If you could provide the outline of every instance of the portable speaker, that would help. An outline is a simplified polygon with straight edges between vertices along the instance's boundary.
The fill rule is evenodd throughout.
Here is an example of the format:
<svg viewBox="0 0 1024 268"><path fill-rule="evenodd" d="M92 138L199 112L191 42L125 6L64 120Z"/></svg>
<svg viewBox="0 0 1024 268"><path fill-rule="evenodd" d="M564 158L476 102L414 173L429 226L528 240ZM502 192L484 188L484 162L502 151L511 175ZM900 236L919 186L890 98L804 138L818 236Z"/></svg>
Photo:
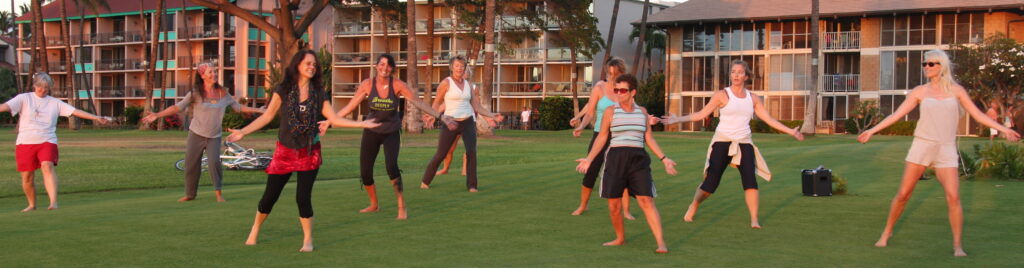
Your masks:
<svg viewBox="0 0 1024 268"><path fill-rule="evenodd" d="M806 169L802 171L802 183L803 195L808 196L832 196L832 174L830 169L826 169L820 166L815 169Z"/></svg>

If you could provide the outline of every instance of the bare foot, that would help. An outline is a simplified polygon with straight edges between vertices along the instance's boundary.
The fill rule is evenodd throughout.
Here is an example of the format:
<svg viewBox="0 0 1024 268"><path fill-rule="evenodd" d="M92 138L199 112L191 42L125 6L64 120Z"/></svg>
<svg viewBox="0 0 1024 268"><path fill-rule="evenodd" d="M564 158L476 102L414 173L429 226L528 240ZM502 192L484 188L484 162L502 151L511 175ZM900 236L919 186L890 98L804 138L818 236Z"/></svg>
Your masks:
<svg viewBox="0 0 1024 268"><path fill-rule="evenodd" d="M302 248L300 248L299 252L312 252L313 250L313 245L311 241L309 242L304 242Z"/></svg>
<svg viewBox="0 0 1024 268"><path fill-rule="evenodd" d="M438 171L435 173L435 176L439 175L443 175L448 173L448 170L447 169L443 169Z"/></svg>
<svg viewBox="0 0 1024 268"><path fill-rule="evenodd" d="M426 184L421 182L420 188L423 189L430 189L429 185Z"/></svg>
<svg viewBox="0 0 1024 268"><path fill-rule="evenodd" d="M582 207L577 208L571 215L577 216L583 214L587 209L588 208L584 206L580 206Z"/></svg>
<svg viewBox="0 0 1024 268"><path fill-rule="evenodd" d="M655 251L655 253L662 254L668 253L669 251L667 247L668 246L659 246Z"/></svg>
<svg viewBox="0 0 1024 268"><path fill-rule="evenodd" d="M967 255L965 251L961 248L957 247L958 248L954 248L954 256L959 257L966 257Z"/></svg>
<svg viewBox="0 0 1024 268"><path fill-rule="evenodd" d="M371 204L371 205L359 211L361 213L373 212L377 212L379 209L378 205L376 204Z"/></svg>
<svg viewBox="0 0 1024 268"><path fill-rule="evenodd" d="M54 203L55 204L51 204L48 208L48 210L55 210L59 208L58 204Z"/></svg>
<svg viewBox="0 0 1024 268"><path fill-rule="evenodd" d="M760 229L762 228L760 224L759 223L755 221L756 222L751 222L751 228L754 229Z"/></svg>
<svg viewBox="0 0 1024 268"><path fill-rule="evenodd" d="M884 233L880 238L875 244L876 247L886 247L887 245L887 240L892 236Z"/></svg>
<svg viewBox="0 0 1024 268"><path fill-rule="evenodd" d="M478 189L476 188L471 188L467 191L475 193L476 192L478 192Z"/></svg>
<svg viewBox="0 0 1024 268"><path fill-rule="evenodd" d="M405 208L401 207L399 207L398 210L398 214L396 218L398 220L403 220L407 219L407 213Z"/></svg>
<svg viewBox="0 0 1024 268"><path fill-rule="evenodd" d="M22 212L26 212L33 211L35 210L35 206L29 206L20 211Z"/></svg>
<svg viewBox="0 0 1024 268"><path fill-rule="evenodd" d="M250 233L245 243L245 245L255 245L257 244L257 240L258 234L257 232L250 232Z"/></svg>
<svg viewBox="0 0 1024 268"><path fill-rule="evenodd" d="M466 176L467 175L466 171L462 171L461 174L462 176Z"/></svg>
<svg viewBox="0 0 1024 268"><path fill-rule="evenodd" d="M618 239L611 241L601 244L604 246L617 246L624 245L625 243L624 239Z"/></svg>
<svg viewBox="0 0 1024 268"><path fill-rule="evenodd" d="M178 202L185 202L194 200L194 198L192 198L185 196L187 197L182 197L178 199Z"/></svg>
<svg viewBox="0 0 1024 268"><path fill-rule="evenodd" d="M688 208L688 209L684 215L684 218L683 218L685 222L692 222L694 217L697 210L696 207L695 207L691 204Z"/></svg>
<svg viewBox="0 0 1024 268"><path fill-rule="evenodd" d="M221 190L216 190L215 193L217 201L218 202L226 202L226 200L224 198Z"/></svg>
<svg viewBox="0 0 1024 268"><path fill-rule="evenodd" d="M627 212L623 212L623 217L628 220L635 220L635 218L631 213Z"/></svg>

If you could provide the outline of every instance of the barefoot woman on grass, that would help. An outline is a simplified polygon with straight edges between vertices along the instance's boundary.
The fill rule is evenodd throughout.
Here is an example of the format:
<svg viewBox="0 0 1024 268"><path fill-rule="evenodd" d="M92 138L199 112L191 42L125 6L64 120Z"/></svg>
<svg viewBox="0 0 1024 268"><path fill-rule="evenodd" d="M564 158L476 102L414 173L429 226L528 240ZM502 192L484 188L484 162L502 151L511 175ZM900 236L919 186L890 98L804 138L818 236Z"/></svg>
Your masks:
<svg viewBox="0 0 1024 268"><path fill-rule="evenodd" d="M260 129L278 117L280 125L278 133L278 140L271 162L266 170L268 177L265 191L259 203L253 226L245 245L256 245L261 226L268 216L292 173L297 173L296 201L299 209L299 219L303 232L303 244L300 251L308 252L313 250L312 235L313 212L311 200L312 188L322 161L318 130L318 125L330 125L341 127L371 128L380 125L372 121L356 122L342 118L336 118L330 104L330 92L323 89L315 52L308 50L302 50L294 56L285 70L283 81L275 88L266 112L241 130L229 129L231 133L227 140L233 142L240 140L246 135ZM318 122L320 114L328 120Z"/></svg>
<svg viewBox="0 0 1024 268"><path fill-rule="evenodd" d="M964 88L957 83L952 76L951 63L947 54L940 50L932 50L925 53L925 61L921 64L929 83L914 88L897 110L874 127L859 135L858 142L867 143L873 135L891 125L919 106L921 114L914 132L914 139L905 161L905 167L899 189L890 206L890 211L883 231L875 246L886 247L888 240L892 237L894 225L901 215L920 177L927 167L933 167L939 182L945 191L949 220L952 231L954 256L967 256L962 247L961 238L963 227L963 212L959 197L958 150L956 140L956 130L962 109L967 111L973 119L984 125L1001 131L1010 142L1020 140L1020 134L1002 125L988 117L976 107Z"/></svg>

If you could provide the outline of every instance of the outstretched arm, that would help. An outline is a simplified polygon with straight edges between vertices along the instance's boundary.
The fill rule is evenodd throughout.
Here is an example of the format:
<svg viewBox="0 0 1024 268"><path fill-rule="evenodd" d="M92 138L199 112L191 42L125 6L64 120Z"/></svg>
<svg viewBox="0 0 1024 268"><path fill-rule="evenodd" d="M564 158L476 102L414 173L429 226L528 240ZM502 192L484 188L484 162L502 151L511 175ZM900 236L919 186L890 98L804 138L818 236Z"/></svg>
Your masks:
<svg viewBox="0 0 1024 268"><path fill-rule="evenodd" d="M645 141L647 145L657 158L658 157L665 167L666 172L671 175L677 175L677 170L675 169L676 163L671 159L663 152L653 136L653 132L651 127L647 127L645 134ZM646 109L642 108L645 118L648 116Z"/></svg>
<svg viewBox="0 0 1024 268"><path fill-rule="evenodd" d="M241 129L227 129L232 133L225 139L230 142L235 142L242 139L246 135L262 128L272 121L281 105L282 102L280 94L274 93L271 98L271 100L267 107L267 110L260 116L248 125Z"/></svg>
<svg viewBox="0 0 1024 268"><path fill-rule="evenodd" d="M422 101L417 95L412 93L408 88L405 83L397 80L394 84L395 86L395 93L405 97L408 102L420 109L424 112L436 118L440 119L447 125L450 130L455 130L457 127L457 125L453 119L447 116L443 116L442 114L431 107Z"/></svg>
<svg viewBox="0 0 1024 268"><path fill-rule="evenodd" d="M804 138L802 133L798 129L800 128L790 128L781 123L772 117L763 104L759 97L753 95L749 92L746 93L750 94L753 101L754 107L754 111L758 118L759 118L773 128L781 132L792 136L799 141L802 141Z"/></svg>
<svg viewBox="0 0 1024 268"><path fill-rule="evenodd" d="M320 122L321 126L328 124L335 127L367 128L371 128L379 126L380 124L375 122L372 120L358 121L354 121L346 118L340 117L336 117L334 112L331 106L330 102L325 100L323 104L322 113L326 120Z"/></svg>
<svg viewBox="0 0 1024 268"><path fill-rule="evenodd" d="M77 117L94 121L100 124L106 124L108 123L108 119L104 117L99 116L80 110L75 110L71 115Z"/></svg>
<svg viewBox="0 0 1024 268"><path fill-rule="evenodd" d="M700 111L684 116L677 116L671 113L662 117L661 123L666 125L670 124L697 121L703 120L709 116L717 109L723 106L727 103L728 95L724 91L720 90L715 92L711 99Z"/></svg>
<svg viewBox="0 0 1024 268"><path fill-rule="evenodd" d="M140 120L143 124L149 124L159 118L160 118L181 112L177 105L173 105L157 113L152 113L146 116Z"/></svg>
<svg viewBox="0 0 1024 268"><path fill-rule="evenodd" d="M5 112L10 112L11 110L10 106L5 103L1 104L0 105L0 113Z"/></svg>
<svg viewBox="0 0 1024 268"><path fill-rule="evenodd" d="M956 86L954 89L954 93L961 105L974 119L983 125L999 130L1001 132L1005 133L1007 139L1011 141L1016 141L1020 139L1020 134L1013 130L1003 125L992 119L984 113L979 110L975 105L964 88L960 86Z"/></svg>
<svg viewBox="0 0 1024 268"><path fill-rule="evenodd" d="M920 102L923 88L919 86L913 90L893 113L884 119L875 126L865 131L858 136L858 141L862 143L868 142L873 135L893 124L912 111Z"/></svg>
<svg viewBox="0 0 1024 268"><path fill-rule="evenodd" d="M339 111L336 114L337 117L346 117L354 111L358 106L368 95L370 90L372 89L369 83L373 83L372 78L366 80L359 85L352 99Z"/></svg>

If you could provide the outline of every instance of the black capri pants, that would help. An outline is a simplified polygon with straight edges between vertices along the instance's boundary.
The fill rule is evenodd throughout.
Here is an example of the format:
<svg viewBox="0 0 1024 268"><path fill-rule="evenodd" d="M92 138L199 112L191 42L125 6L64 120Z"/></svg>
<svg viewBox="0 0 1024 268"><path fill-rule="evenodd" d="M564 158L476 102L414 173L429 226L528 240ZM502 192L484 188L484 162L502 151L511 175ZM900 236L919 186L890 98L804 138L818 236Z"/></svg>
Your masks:
<svg viewBox="0 0 1024 268"><path fill-rule="evenodd" d="M299 211L300 218L309 218L313 217L313 212L311 200L311 192L319 169L314 170L294 172L298 174L297 179L298 183L296 191L296 201ZM269 214L280 195L283 189L289 180L292 173L286 174L268 174L266 188L258 206L258 212L265 214Z"/></svg>
<svg viewBox="0 0 1024 268"><path fill-rule="evenodd" d="M374 165L382 145L384 150L386 170L390 178L396 181L398 192L403 190L402 184L401 171L398 166L398 158L400 146L400 130L391 133L383 134L364 129L361 142L360 151L360 172L362 184L366 186L374 185L373 172Z"/></svg>
<svg viewBox="0 0 1024 268"><path fill-rule="evenodd" d="M729 156L728 153L731 142L715 142L712 146L712 150L709 159L709 163L705 178L700 187L704 191L710 193L714 193L720 184L722 176L726 168L732 160L732 156ZM738 168L740 173L743 189L758 189L755 173L756 163L756 158L752 144L741 143L739 146L742 157Z"/></svg>
<svg viewBox="0 0 1024 268"><path fill-rule="evenodd" d="M605 144L598 154L591 163L588 170L585 174L582 181L583 186L591 189L595 187L596 180L601 174L601 169L602 165L605 161L605 154L607 150L610 143L610 134L608 139L605 140ZM588 152L593 149L593 146L600 132L594 132L592 138L588 147Z"/></svg>
<svg viewBox="0 0 1024 268"><path fill-rule="evenodd" d="M466 167L467 179L466 186L470 189L477 189L477 136L476 121L472 118L468 118L457 122L459 126L454 130L450 130L446 127L441 127L437 150L426 168L422 179L422 183L429 185L434 178L439 165L444 159L454 143L457 142L458 135L461 134L465 146L466 156Z"/></svg>

